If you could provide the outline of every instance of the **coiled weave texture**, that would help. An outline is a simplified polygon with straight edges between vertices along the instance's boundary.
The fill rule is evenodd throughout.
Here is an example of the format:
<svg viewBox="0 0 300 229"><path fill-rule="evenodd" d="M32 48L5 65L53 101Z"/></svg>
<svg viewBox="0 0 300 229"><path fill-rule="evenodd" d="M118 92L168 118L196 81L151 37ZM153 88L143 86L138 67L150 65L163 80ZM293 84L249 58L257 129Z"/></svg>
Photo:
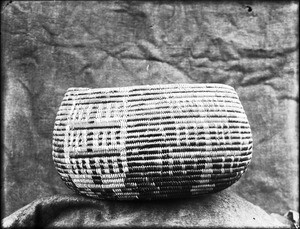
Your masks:
<svg viewBox="0 0 300 229"><path fill-rule="evenodd" d="M195 196L219 191L228 187L238 180L244 172L250 162L252 154L252 137L250 127L246 115L237 95L232 87L220 84L169 84L167 85L149 85L118 88L91 89L87 88L70 88L65 95L57 115L53 136L53 158L56 168L68 187L80 193L92 197L103 199L158 199Z"/></svg>

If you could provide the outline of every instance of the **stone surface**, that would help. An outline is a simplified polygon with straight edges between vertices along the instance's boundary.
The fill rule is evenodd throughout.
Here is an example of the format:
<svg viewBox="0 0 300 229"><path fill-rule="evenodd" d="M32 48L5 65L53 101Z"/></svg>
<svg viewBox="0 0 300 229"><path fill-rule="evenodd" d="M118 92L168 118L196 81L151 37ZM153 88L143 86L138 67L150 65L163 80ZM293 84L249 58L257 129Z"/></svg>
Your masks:
<svg viewBox="0 0 300 229"><path fill-rule="evenodd" d="M275 218L283 224L285 225L289 225L289 228L297 228L293 222L286 217L278 214L276 213L272 213L269 215Z"/></svg>
<svg viewBox="0 0 300 229"><path fill-rule="evenodd" d="M153 227L157 226L164 227L174 227L221 228L280 228L289 228L289 224L283 224L275 218L271 216L259 207L254 205L233 193L228 191L223 191L218 193L205 196L200 198L186 199L151 201L136 202L128 201L101 201L79 196L66 196L58 195L39 199L18 210L9 216L3 219L2 224L3 228L28 227L54 228L52 227L66 228L91 227L95 228L104 227Z"/></svg>
<svg viewBox="0 0 300 229"><path fill-rule="evenodd" d="M111 87L144 84L191 83L224 83L233 86L239 95L252 128L254 143L253 159L246 173L230 190L235 191L244 198L269 212L283 214L289 210L298 210L298 103L298 43L297 18L298 4L292 2L288 3L254 3L250 6L252 11L242 3L234 2L227 3L187 1L165 2L127 2L119 1L81 2L77 1L49 2L28 2L18 1L10 4L2 10L1 30L3 63L3 132L4 186L5 216L38 198L50 195L71 193L60 179L53 165L51 155L52 132L56 113L66 90L70 87Z"/></svg>

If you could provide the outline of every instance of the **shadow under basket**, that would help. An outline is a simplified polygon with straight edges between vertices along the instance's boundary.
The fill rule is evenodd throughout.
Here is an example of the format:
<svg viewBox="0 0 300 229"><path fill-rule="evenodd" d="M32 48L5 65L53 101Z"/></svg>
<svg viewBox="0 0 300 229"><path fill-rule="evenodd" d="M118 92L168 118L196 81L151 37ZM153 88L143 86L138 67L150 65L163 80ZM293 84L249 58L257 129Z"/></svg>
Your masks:
<svg viewBox="0 0 300 229"><path fill-rule="evenodd" d="M165 85L149 85L113 88L101 88L97 89L83 88L70 88L66 93L57 114L53 135L53 159L58 172L69 188L84 195L100 199L117 199L121 200L142 199L161 199L191 197L215 192L225 189L237 181L245 171L250 162L252 155L252 138L250 126L243 108L236 92L232 87L221 84L169 84Z"/></svg>

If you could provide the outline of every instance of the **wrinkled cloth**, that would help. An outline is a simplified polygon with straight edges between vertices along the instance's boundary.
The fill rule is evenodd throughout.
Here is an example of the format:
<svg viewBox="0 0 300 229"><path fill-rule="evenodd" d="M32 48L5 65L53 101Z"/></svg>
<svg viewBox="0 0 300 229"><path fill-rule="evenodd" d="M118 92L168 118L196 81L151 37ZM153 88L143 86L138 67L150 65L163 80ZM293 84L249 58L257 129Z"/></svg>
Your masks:
<svg viewBox="0 0 300 229"><path fill-rule="evenodd" d="M223 83L234 87L239 96L250 123L253 136L253 156L250 166L240 180L229 189L270 213L277 213L282 215L289 210L298 210L298 172L298 128L297 113L299 101L298 72L298 2L254 2L246 6L244 2L194 1L29 1L12 1L2 11L1 26L3 94L3 152L4 182L3 186L4 202L3 216L7 216L18 209L39 198L60 194L72 194L61 180L54 166L52 158L52 134L56 115L64 94L69 87L113 87L152 84L185 83Z"/></svg>
<svg viewBox="0 0 300 229"><path fill-rule="evenodd" d="M2 221L4 228L25 227L39 227L48 228L57 227L61 228L69 227L73 228L76 227L85 228L89 227L98 228L109 227L113 228L120 227L168 227L189 227L206 228L210 227L225 228L246 228L250 227L259 228L289 228L289 226L281 223L273 217L266 213L265 211L233 193L228 191L223 191L218 193L196 198L153 201L115 201L95 200L90 198L72 195L68 196L64 195L57 195L39 199L29 204L7 217Z"/></svg>

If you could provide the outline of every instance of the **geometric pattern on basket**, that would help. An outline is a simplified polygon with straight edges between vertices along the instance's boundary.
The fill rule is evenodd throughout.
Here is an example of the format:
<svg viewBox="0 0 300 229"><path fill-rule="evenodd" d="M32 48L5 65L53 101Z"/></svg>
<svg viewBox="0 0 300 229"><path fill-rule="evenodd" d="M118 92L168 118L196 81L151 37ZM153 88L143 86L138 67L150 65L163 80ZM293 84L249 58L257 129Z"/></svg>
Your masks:
<svg viewBox="0 0 300 229"><path fill-rule="evenodd" d="M53 135L53 161L58 172L68 187L81 194L101 199L160 199L195 196L219 191L228 187L238 180L245 171L250 162L252 154L252 137L250 127L245 113L237 94L232 87L220 84L170 84L166 85L150 85L115 88L92 89L86 88L70 88L65 95L56 117Z"/></svg>

